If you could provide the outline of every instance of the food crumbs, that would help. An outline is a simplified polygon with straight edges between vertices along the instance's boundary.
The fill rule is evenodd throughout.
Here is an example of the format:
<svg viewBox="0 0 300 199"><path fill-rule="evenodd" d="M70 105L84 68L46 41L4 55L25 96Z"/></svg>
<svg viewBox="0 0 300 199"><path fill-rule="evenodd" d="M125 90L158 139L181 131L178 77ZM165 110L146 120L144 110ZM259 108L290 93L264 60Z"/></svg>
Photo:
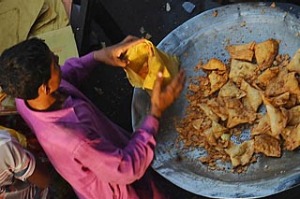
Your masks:
<svg viewBox="0 0 300 199"><path fill-rule="evenodd" d="M217 17L218 16L218 12L219 11L215 10L213 12L213 17Z"/></svg>
<svg viewBox="0 0 300 199"><path fill-rule="evenodd" d="M270 6L271 8L275 8L276 6L275 2L273 2Z"/></svg>

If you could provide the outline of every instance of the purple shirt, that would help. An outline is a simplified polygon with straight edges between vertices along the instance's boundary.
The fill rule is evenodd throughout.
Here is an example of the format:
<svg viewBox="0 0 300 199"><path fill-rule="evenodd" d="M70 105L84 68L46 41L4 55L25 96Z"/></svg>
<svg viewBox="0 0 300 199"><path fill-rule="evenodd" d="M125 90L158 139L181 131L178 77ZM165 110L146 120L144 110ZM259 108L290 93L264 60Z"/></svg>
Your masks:
<svg viewBox="0 0 300 199"><path fill-rule="evenodd" d="M80 58L73 58L68 60L62 68L62 81L59 89L68 96L63 105L62 110L50 111L34 111L29 108L22 99L16 99L17 110L34 132L52 164L64 179L66 179L72 186L79 198L84 199L97 199L101 198L105 199L122 198L126 199L143 198L163 198L154 185L146 171L154 157L154 148L156 144L154 137L158 130L158 120L151 116L147 116L139 129L131 135L127 132L112 122L97 108L75 87L88 76L95 66L100 64L93 59L93 52Z"/></svg>

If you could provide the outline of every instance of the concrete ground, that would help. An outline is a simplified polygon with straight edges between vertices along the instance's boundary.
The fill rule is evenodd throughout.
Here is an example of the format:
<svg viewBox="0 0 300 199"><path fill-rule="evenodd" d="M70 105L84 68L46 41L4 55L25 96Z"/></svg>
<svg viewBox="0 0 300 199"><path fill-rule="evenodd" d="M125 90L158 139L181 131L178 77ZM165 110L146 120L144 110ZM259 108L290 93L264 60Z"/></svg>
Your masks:
<svg viewBox="0 0 300 199"><path fill-rule="evenodd" d="M98 0L98 5L103 10L109 14L109 18L98 13L95 14L102 19L98 18L96 23L92 22L91 36L93 35L90 40L91 46L89 50L91 50L101 43L105 42L108 45L118 42L125 36L130 34L140 37L145 37L149 39L156 45L167 35L178 26L194 16L208 9L235 1L189 0L196 7L190 12L186 11L182 6L184 0L120 0L116 1L110 0ZM133 90L126 79L125 74L122 70L106 67L102 67L83 87L86 94L113 120L127 130L131 130L131 118L130 109L132 93ZM170 195L172 199L200 199L206 198L188 192L174 185L166 180L162 177L158 176L160 184ZM300 193L300 188L296 188L266 198L275 199L279 199L286 198L290 199L297 198ZM276 1L279 2L293 2L291 1ZM92 11L97 13L97 10Z"/></svg>

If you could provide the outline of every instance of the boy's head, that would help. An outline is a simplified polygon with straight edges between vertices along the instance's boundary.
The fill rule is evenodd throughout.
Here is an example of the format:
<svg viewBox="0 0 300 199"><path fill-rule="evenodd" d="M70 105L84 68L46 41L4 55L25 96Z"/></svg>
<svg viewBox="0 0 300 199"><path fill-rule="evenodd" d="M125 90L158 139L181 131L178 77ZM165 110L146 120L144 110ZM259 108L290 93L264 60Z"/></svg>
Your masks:
<svg viewBox="0 0 300 199"><path fill-rule="evenodd" d="M2 54L0 58L0 85L5 93L14 97L21 98L26 100L35 99L38 95L38 89L40 86L48 81L51 75L51 71L50 67L52 62L53 54L43 40L35 38L33 38L19 43L5 50Z"/></svg>

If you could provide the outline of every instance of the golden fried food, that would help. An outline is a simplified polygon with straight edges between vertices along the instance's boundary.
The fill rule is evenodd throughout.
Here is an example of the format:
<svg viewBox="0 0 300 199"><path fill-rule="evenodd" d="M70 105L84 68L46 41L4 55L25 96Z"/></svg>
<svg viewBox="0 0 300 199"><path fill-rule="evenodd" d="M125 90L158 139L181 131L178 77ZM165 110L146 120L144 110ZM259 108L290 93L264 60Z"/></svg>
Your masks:
<svg viewBox="0 0 300 199"><path fill-rule="evenodd" d="M242 98L242 101L245 108L250 111L256 112L258 108L262 103L262 98L260 92L256 89L249 85L246 81L242 80L240 89L246 92L246 96Z"/></svg>
<svg viewBox="0 0 300 199"><path fill-rule="evenodd" d="M207 104L210 109L219 117L220 117L221 120L224 121L228 119L228 113L226 108L225 107L225 103L223 99L219 97L220 98L213 98L207 101Z"/></svg>
<svg viewBox="0 0 300 199"><path fill-rule="evenodd" d="M300 146L300 124L296 125L298 126L292 126L284 129L283 133L282 131L282 136L284 139L285 140L284 145L287 150L294 150Z"/></svg>
<svg viewBox="0 0 300 199"><path fill-rule="evenodd" d="M253 123L256 118L256 114L255 112L247 111L244 107L242 103L239 99L232 98L230 99L225 99L225 102L228 114L228 118L226 127L228 128L232 128L240 124L249 123Z"/></svg>
<svg viewBox="0 0 300 199"><path fill-rule="evenodd" d="M209 60L206 64L202 66L202 69L209 70L219 70L223 71L226 70L226 66L223 62L218 59L214 58L213 58Z"/></svg>
<svg viewBox="0 0 300 199"><path fill-rule="evenodd" d="M278 53L279 45L278 41L274 39L268 39L268 40L258 43L256 43L254 48L255 56L256 60L260 70L264 70L272 65L273 62Z"/></svg>
<svg viewBox="0 0 300 199"><path fill-rule="evenodd" d="M291 94L288 92L286 92L282 94L277 96L273 97L270 98L271 104L275 105L274 106L274 107L278 107L286 105L289 102Z"/></svg>
<svg viewBox="0 0 300 199"><path fill-rule="evenodd" d="M199 130L201 127L204 121L204 119L203 118L199 118L192 121L192 126L197 130Z"/></svg>
<svg viewBox="0 0 300 199"><path fill-rule="evenodd" d="M246 92L238 88L235 83L233 83L230 79L220 90L218 95L219 97L236 98L240 99L241 98L245 96L246 94Z"/></svg>
<svg viewBox="0 0 300 199"><path fill-rule="evenodd" d="M292 58L290 62L287 66L287 68L290 72L291 71L295 72L300 73L300 50L299 48Z"/></svg>
<svg viewBox="0 0 300 199"><path fill-rule="evenodd" d="M287 111L283 108L282 107L276 108L271 104L270 100L263 96L263 101L266 107L267 113L269 117L270 121L270 125L272 134L271 134L274 138L279 139L279 136L280 134L286 126L287 125L288 115Z"/></svg>
<svg viewBox="0 0 300 199"><path fill-rule="evenodd" d="M287 109L288 113L288 119L287 124L291 126L294 126L300 124L300 105L296 106L295 106L288 110Z"/></svg>
<svg viewBox="0 0 300 199"><path fill-rule="evenodd" d="M207 129L204 131L204 135L206 136L208 142L212 145L217 145L217 141L216 140L222 136L228 129L224 127L218 123L213 121L212 124L211 128Z"/></svg>
<svg viewBox="0 0 300 199"><path fill-rule="evenodd" d="M209 77L211 87L210 90L210 94L211 94L219 90L227 81L228 77L227 73L223 72L222 73L214 71L213 71L209 74L208 78Z"/></svg>
<svg viewBox="0 0 300 199"><path fill-rule="evenodd" d="M237 84L240 85L242 80L244 79L245 80L248 82L252 82L257 75L256 73L257 69L257 65L249 62L241 61L233 59L231 61L230 68L229 79L230 79Z"/></svg>
<svg viewBox="0 0 300 199"><path fill-rule="evenodd" d="M226 49L229 53L231 58L239 60L249 61L250 62L252 61L254 56L254 51L255 43L253 40L252 42L245 44L230 45L226 46Z"/></svg>
<svg viewBox="0 0 300 199"><path fill-rule="evenodd" d="M227 149L225 149L226 152L230 157L232 164L233 168L234 167L241 165L245 165L249 163L253 155L254 151L254 141L252 140L248 140L250 141L245 141L242 143L238 145L236 144L231 144L231 146Z"/></svg>
<svg viewBox="0 0 300 199"><path fill-rule="evenodd" d="M198 84L196 84L192 82L189 85L189 91L192 91L190 92L201 94L201 96L206 97L210 95L210 84L209 79L210 78L201 76L196 80Z"/></svg>
<svg viewBox="0 0 300 199"><path fill-rule="evenodd" d="M296 73L294 72L288 72L286 68L283 68L276 77L272 79L272 80L266 87L265 91L265 95L271 97L278 96L286 92L288 92L295 95L299 98L300 96L300 90L298 81L296 77Z"/></svg>
<svg viewBox="0 0 300 199"><path fill-rule="evenodd" d="M209 107L208 105L204 103L200 103L199 106L203 111L206 115L208 117L213 121L218 122L219 118Z"/></svg>
<svg viewBox="0 0 300 199"><path fill-rule="evenodd" d="M276 157L280 157L281 155L281 150L280 141L277 139L269 135L265 134L261 134L254 137L254 149L256 153L262 153L267 156Z"/></svg>
<svg viewBox="0 0 300 199"><path fill-rule="evenodd" d="M255 124L251 130L251 136L254 137L256 135L263 134L267 134L271 135L272 134L271 131L270 123L270 119L268 115L269 114L264 114L264 115L258 119L257 123Z"/></svg>
<svg viewBox="0 0 300 199"><path fill-rule="evenodd" d="M270 67L272 68L268 68L261 73L257 78L256 80L256 84L262 88L264 88L270 83L271 79L272 79L277 76L278 72L279 74L280 68L278 67Z"/></svg>
<svg viewBox="0 0 300 199"><path fill-rule="evenodd" d="M284 106L284 108L290 109L291 108L295 106L299 103L298 97L296 95L292 94L290 94L289 100L287 102Z"/></svg>
<svg viewBox="0 0 300 199"><path fill-rule="evenodd" d="M298 96L299 98L300 96L300 90L298 81L296 77L296 73L294 72L290 72L286 75L285 80L285 86L284 84L285 91L287 91Z"/></svg>
<svg viewBox="0 0 300 199"><path fill-rule="evenodd" d="M299 85L300 79L297 66L300 61L300 48L290 62L290 57L286 54L278 54L279 42L273 39L269 39L260 43L251 42L246 44L236 45L228 45L226 48L230 55L229 63L222 63L219 59L213 58L197 69L202 70L205 74L204 76L194 77L188 88L190 92L187 96L189 104L186 110L186 114L182 120L176 124L176 128L179 133L180 140L184 140L185 146L202 147L206 149L207 153L207 157L201 157L200 161L208 166L212 170L217 169L217 161L220 160L226 162L230 161L233 167L238 172L256 160L254 154L259 153L273 157L281 157L282 149L294 150L300 147L300 90ZM244 140L239 144L234 144L233 140L242 135L248 128L250 131L250 139ZM251 59L251 51L255 53L255 59Z"/></svg>
<svg viewBox="0 0 300 199"><path fill-rule="evenodd" d="M264 92L267 97L272 97L280 95L284 93L286 89L285 88L283 85L285 85L286 75L287 77L288 71L285 69L281 70L280 71L276 77L272 79L266 87Z"/></svg>

